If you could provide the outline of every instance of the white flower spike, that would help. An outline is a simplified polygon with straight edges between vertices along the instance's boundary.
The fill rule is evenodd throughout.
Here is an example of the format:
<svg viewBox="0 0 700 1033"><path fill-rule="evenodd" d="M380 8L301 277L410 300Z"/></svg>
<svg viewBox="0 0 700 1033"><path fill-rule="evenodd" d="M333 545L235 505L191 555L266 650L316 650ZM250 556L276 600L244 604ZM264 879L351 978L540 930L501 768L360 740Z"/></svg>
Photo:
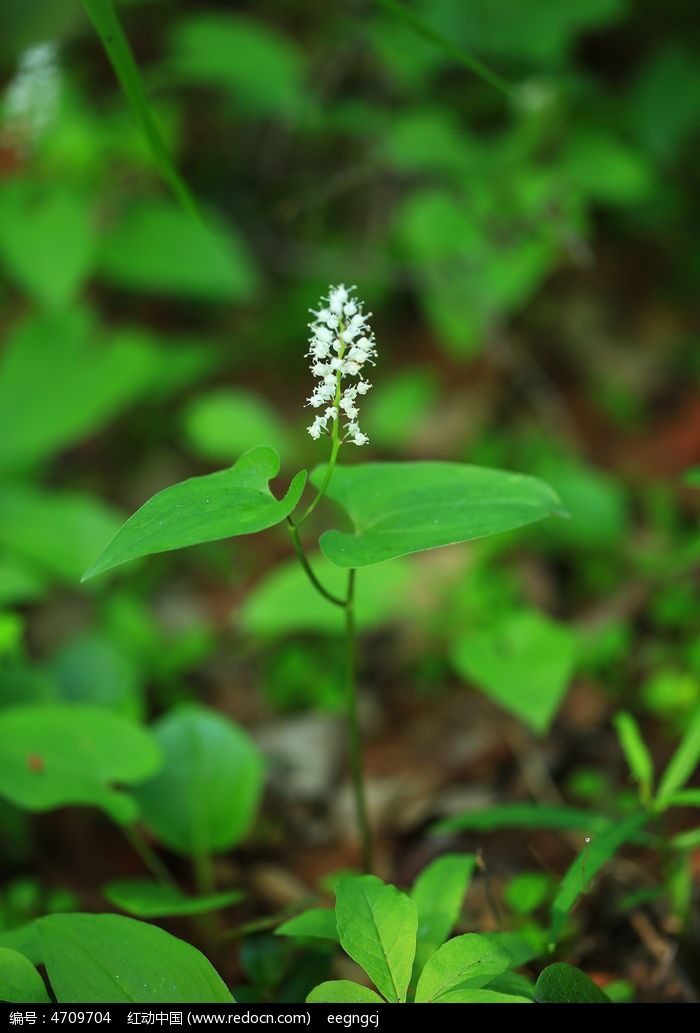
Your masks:
<svg viewBox="0 0 700 1033"><path fill-rule="evenodd" d="M316 319L309 325L311 332L309 353L311 371L319 380L306 404L322 410L307 429L312 438L318 439L322 433L331 434L329 426L340 417L343 421L341 440L350 441L359 446L366 444L369 439L360 429L357 420L359 413L357 406L358 396L365 395L372 385L360 376L366 362L372 365L376 352L375 340L362 309L362 303L352 296L356 288L341 285L329 288L329 294L318 311L311 310ZM346 378L357 378L344 385Z"/></svg>

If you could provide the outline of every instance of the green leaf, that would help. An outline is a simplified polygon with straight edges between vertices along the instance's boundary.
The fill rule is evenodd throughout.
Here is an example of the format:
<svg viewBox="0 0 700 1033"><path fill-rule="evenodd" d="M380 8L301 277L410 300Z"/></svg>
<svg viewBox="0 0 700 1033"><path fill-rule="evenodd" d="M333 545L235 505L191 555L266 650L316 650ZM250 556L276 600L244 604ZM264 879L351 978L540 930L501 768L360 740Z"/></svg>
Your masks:
<svg viewBox="0 0 700 1033"><path fill-rule="evenodd" d="M135 116L148 141L157 166L163 178L186 211L191 215L198 215L197 207L186 185L175 168L164 144L147 99L137 65L111 0L83 0L85 8L102 43Z"/></svg>
<svg viewBox="0 0 700 1033"><path fill-rule="evenodd" d="M633 777L639 782L643 801L650 799L653 783L654 774L652 757L643 740L638 726L632 715L626 712L618 712L614 718L614 723L622 749Z"/></svg>
<svg viewBox="0 0 700 1033"><path fill-rule="evenodd" d="M568 628L535 611L522 610L508 614L485 631L469 631L461 636L452 651L453 664L461 675L477 684L489 697L506 710L524 721L539 735L546 733L569 686L575 663L577 648L576 636Z"/></svg>
<svg viewBox="0 0 700 1033"><path fill-rule="evenodd" d="M0 710L0 793L17 806L33 811L43 811L74 804L92 805L104 809L116 822L129 823L136 817L138 809L132 797L114 785L129 785L149 777L159 766L161 758L156 742L148 732L118 715L97 707L70 705L39 704L8 707Z"/></svg>
<svg viewBox="0 0 700 1033"><path fill-rule="evenodd" d="M235 890L192 897L186 895L176 888L145 880L119 880L109 884L103 888L103 894L108 901L125 911L140 918L154 918L203 914L224 908L240 901L244 896L243 892Z"/></svg>
<svg viewBox="0 0 700 1033"><path fill-rule="evenodd" d="M0 931L0 947L20 953L35 965L43 964L43 958L38 936L38 932L35 920L14 929Z"/></svg>
<svg viewBox="0 0 700 1033"><path fill-rule="evenodd" d="M188 403L183 413L183 425L185 442L196 455L210 462L232 462L243 453L259 445L263 442L279 453L286 449L292 436L274 408L249 391L221 388L195 398Z"/></svg>
<svg viewBox="0 0 700 1033"><path fill-rule="evenodd" d="M339 943L336 921L335 910L328 908L313 908L282 923L275 931L277 935L300 937L308 937L326 939Z"/></svg>
<svg viewBox="0 0 700 1033"><path fill-rule="evenodd" d="M278 501L269 490L268 481L279 473L279 457L271 448L260 447L245 454L229 469L184 481L163 490L148 501L127 521L84 575L83 580L135 558L262 530L281 522L297 506L307 474L302 470L294 477L284 498Z"/></svg>
<svg viewBox="0 0 700 1033"><path fill-rule="evenodd" d="M290 35L279 34L266 22L227 12L208 11L183 18L171 32L169 66L179 82L187 81L224 90L241 110L255 116L270 115L276 118L297 115L305 98L303 74L305 64Z"/></svg>
<svg viewBox="0 0 700 1033"><path fill-rule="evenodd" d="M6 1002L27 1004L36 1003L51 1003L46 987L39 973L31 962L22 953L0 946L0 1001Z"/></svg>
<svg viewBox="0 0 700 1033"><path fill-rule="evenodd" d="M677 790L681 789L696 767L700 756L700 706L692 716L680 742L661 777L656 796L656 806L660 808L664 807L667 801Z"/></svg>
<svg viewBox="0 0 700 1033"><path fill-rule="evenodd" d="M77 297L91 269L95 249L91 213L85 200L55 184L47 192L46 185L15 178L4 183L0 192L0 256L10 276L38 303L48 308L56 308L68 304Z"/></svg>
<svg viewBox="0 0 700 1033"><path fill-rule="evenodd" d="M467 829L482 831L489 831L501 828L544 828L564 830L579 830L591 833L604 831L610 828L610 819L601 815L596 815L582 809L566 806L523 803L515 803L466 812L437 822L431 831L438 833L451 832Z"/></svg>
<svg viewBox="0 0 700 1033"><path fill-rule="evenodd" d="M233 1003L234 999L224 983L203 954L191 945L150 924L117 915L62 914L43 917L37 922L47 973L58 1003Z"/></svg>
<svg viewBox="0 0 700 1033"><path fill-rule="evenodd" d="M346 1003L371 1004L382 1004L386 1003L382 997L373 990L349 980L336 980L321 983L310 992L306 999L307 1003L321 1003L342 1004Z"/></svg>
<svg viewBox="0 0 700 1033"><path fill-rule="evenodd" d="M390 1003L405 1002L415 952L418 920L416 905L409 897L392 885L383 883L378 877L368 875L338 879L336 886L336 919L340 943L348 955L361 966L370 977L379 991Z"/></svg>
<svg viewBox="0 0 700 1033"><path fill-rule="evenodd" d="M489 989L461 989L448 992L433 1002L439 1004L488 1003L534 1003L530 997L513 995Z"/></svg>
<svg viewBox="0 0 700 1033"><path fill-rule="evenodd" d="M325 531L320 540L321 550L328 559L342 567L361 567L422 550L458 543L513 529L551 515L564 515L558 498L545 483L524 475L486 468L453 463L429 462L401 463L388 462L336 468L327 491L328 496L345 508L355 526L352 533L336 530ZM312 482L319 486L326 468L320 466L312 474Z"/></svg>
<svg viewBox="0 0 700 1033"><path fill-rule="evenodd" d="M416 953L413 969L413 982L417 980L427 960L445 941L455 926L460 916L468 886L476 861L475 855L447 854L434 861L423 870L415 881L410 894L416 905L418 914L418 927Z"/></svg>
<svg viewBox="0 0 700 1033"><path fill-rule="evenodd" d="M264 781L263 763L257 748L245 732L222 715L199 705L189 704L172 710L153 725L153 733L164 755L164 765L152 779L138 786L134 794L141 808L143 820L164 844L179 852L196 856L233 847L246 836L256 816Z"/></svg>
<svg viewBox="0 0 700 1033"><path fill-rule="evenodd" d="M28 317L12 328L7 337L0 364L0 471L13 472L46 459L104 426L144 391L158 375L153 360L153 349L133 335L119 335L110 344L102 339L103 333L88 310L76 308L54 313Z"/></svg>
<svg viewBox="0 0 700 1033"><path fill-rule="evenodd" d="M5 484L3 488L2 506L0 510L0 545L45 575L73 586L78 582L82 572L105 540L118 529L122 516L100 500L74 492L50 491L27 484L15 485Z"/></svg>
<svg viewBox="0 0 700 1033"><path fill-rule="evenodd" d="M106 280L119 286L143 293L147 292L208 301L234 301L249 298L257 287L258 275L245 243L234 227L213 216L205 224L191 218L185 211L163 200L150 200L131 206L107 234L100 254L99 271Z"/></svg>
<svg viewBox="0 0 700 1033"><path fill-rule="evenodd" d="M598 870L613 857L617 850L626 842L632 840L649 819L645 813L632 815L611 825L607 830L589 838L591 842L585 844L563 878L552 904L550 932L550 942L555 945L568 916L580 893L587 892L591 880Z"/></svg>
<svg viewBox="0 0 700 1033"><path fill-rule="evenodd" d="M415 1003L430 1003L450 992L465 988L480 988L508 969L511 960L508 953L488 939L473 933L469 933L449 939L426 962L416 988Z"/></svg>
<svg viewBox="0 0 700 1033"><path fill-rule="evenodd" d="M564 963L554 963L543 970L537 980L535 990L535 1003L612 1003L606 994L583 972L574 966Z"/></svg>

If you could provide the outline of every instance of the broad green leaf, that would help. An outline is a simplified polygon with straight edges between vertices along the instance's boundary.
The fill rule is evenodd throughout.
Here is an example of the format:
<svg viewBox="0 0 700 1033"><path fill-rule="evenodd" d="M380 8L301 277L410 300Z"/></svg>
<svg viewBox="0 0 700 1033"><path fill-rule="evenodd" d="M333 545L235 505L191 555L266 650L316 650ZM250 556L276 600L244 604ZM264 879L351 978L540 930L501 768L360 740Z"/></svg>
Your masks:
<svg viewBox="0 0 700 1033"><path fill-rule="evenodd" d="M437 822L431 831L437 833L452 832L464 829L487 831L503 828L546 828L564 830L579 830L590 833L601 832L610 828L610 819L601 815L596 815L582 809L567 806L524 803L516 803L491 807L463 813Z"/></svg>
<svg viewBox="0 0 700 1033"><path fill-rule="evenodd" d="M147 138L157 166L163 178L186 211L192 216L198 214L196 205L186 185L175 168L164 144L143 87L139 71L118 17L112 0L83 0L84 6L103 45L136 119Z"/></svg>
<svg viewBox="0 0 700 1033"><path fill-rule="evenodd" d="M382 1004L386 1003L380 995L371 989L348 980L337 980L321 983L310 992L306 999L308 1003L356 1004Z"/></svg>
<svg viewBox="0 0 700 1033"><path fill-rule="evenodd" d="M0 1001L4 1002L30 1004L35 1003L51 1003L46 987L38 971L25 955L13 950L0 946Z"/></svg>
<svg viewBox="0 0 700 1033"><path fill-rule="evenodd" d="M99 258L99 272L110 283L142 293L164 294L206 301L233 301L250 298L257 286L258 275L245 243L234 227L210 216L206 224L194 219L184 210L162 200L140 201L128 209L106 235Z"/></svg>
<svg viewBox="0 0 700 1033"><path fill-rule="evenodd" d="M700 706L692 716L679 744L661 776L656 797L656 806L662 808L666 802L677 790L681 789L696 767L700 756Z"/></svg>
<svg viewBox="0 0 700 1033"><path fill-rule="evenodd" d="M452 651L453 663L460 674L474 683L496 703L522 720L539 735L546 733L569 686L575 665L577 642L574 633L565 626L536 611L523 610L508 614L487 630L468 631L462 634Z"/></svg>
<svg viewBox="0 0 700 1033"><path fill-rule="evenodd" d="M416 905L418 914L418 927L416 953L413 969L413 982L418 978L427 960L444 942L454 928L460 916L468 886L476 861L475 854L447 854L434 861L423 870L415 881L410 894Z"/></svg>
<svg viewBox="0 0 700 1033"><path fill-rule="evenodd" d="M141 672L133 653L119 643L105 635L91 632L80 634L63 642L50 658L48 669L56 682L59 700L72 703L84 703L97 706L103 706L137 722L143 717L145 708Z"/></svg>
<svg viewBox="0 0 700 1033"><path fill-rule="evenodd" d="M466 988L479 989L509 968L510 960L508 953L488 939L473 933L468 933L448 940L427 960L417 984L415 998L415 1003L430 1003L451 992Z"/></svg>
<svg viewBox="0 0 700 1033"><path fill-rule="evenodd" d="M269 490L268 482L279 473L279 457L271 448L260 447L243 455L233 467L211 474L193 478L164 489L144 504L122 527L98 558L83 576L83 580L133 559L207 542L260 531L281 522L296 506L303 490L306 474L304 470L295 475L284 498L278 501Z"/></svg>
<svg viewBox="0 0 700 1033"><path fill-rule="evenodd" d="M256 746L243 730L219 713L196 704L188 704L172 710L153 725L153 733L162 750L164 765L153 778L137 787L134 794L140 806L143 820L168 847L182 853L196 856L233 847L246 836L255 818L264 783L263 762Z"/></svg>
<svg viewBox="0 0 700 1033"><path fill-rule="evenodd" d="M584 972L570 964L558 962L548 966L541 972L537 980L535 990L535 1003L612 1003L607 996Z"/></svg>
<svg viewBox="0 0 700 1033"><path fill-rule="evenodd" d="M38 704L14 706L0 709L0 793L17 806L33 811L44 811L63 806L79 804L101 807L117 822L128 823L135 819L138 809L131 795L112 787L133 784L151 776L161 763L160 752L154 738L145 730L122 717L101 708L75 705Z"/></svg>
<svg viewBox="0 0 700 1033"><path fill-rule="evenodd" d="M78 295L91 269L94 252L94 231L88 201L54 183L48 192L45 184L33 183L24 179L12 179L5 182L0 190L0 258L10 276L39 304L48 308L57 308L73 301Z"/></svg>
<svg viewBox="0 0 700 1033"><path fill-rule="evenodd" d="M268 23L228 12L207 11L190 15L179 21L170 34L170 53L168 64L179 82L187 81L224 90L240 110L254 116L271 115L276 118L298 114L305 95L303 76L304 61L291 36L276 32Z"/></svg>
<svg viewBox="0 0 700 1033"><path fill-rule="evenodd" d="M449 991L432 1003L442 1004L485 1003L511 1003L515 1004L526 1003L533 1003L532 998L525 996L520 996L489 989L468 989Z"/></svg>
<svg viewBox="0 0 700 1033"><path fill-rule="evenodd" d="M237 622L248 632L265 637L303 632L338 635L343 629L344 612L340 607L330 606L312 585L298 561L294 559L277 566L250 591L236 616ZM408 559L402 557L390 563L377 565L363 570L356 580L354 607L357 628L364 629L412 616L415 610L415 593L420 590L416 582L417 575ZM344 597L347 590L348 573L317 553L308 557L312 569L323 586L338 597Z"/></svg>
<svg viewBox="0 0 700 1033"><path fill-rule="evenodd" d="M338 936L335 913L334 909L326 908L313 908L282 923L275 931L277 935L300 937L308 937L326 939L338 942Z"/></svg>
<svg viewBox="0 0 700 1033"><path fill-rule="evenodd" d="M103 894L108 901L123 910L140 918L154 918L202 914L227 907L240 901L244 896L243 892L235 890L192 897L183 893L177 888L145 880L119 880L109 884L103 888Z"/></svg>
<svg viewBox="0 0 700 1033"><path fill-rule="evenodd" d="M104 426L144 391L157 375L152 347L133 335L117 335L108 342L91 313L81 307L57 312L27 317L9 331L0 362L0 471L13 472L46 459Z"/></svg>
<svg viewBox="0 0 700 1033"><path fill-rule="evenodd" d="M43 917L37 922L47 974L58 1003L233 1003L234 999L221 978L201 952L189 944L150 924L119 915L63 914Z"/></svg>
<svg viewBox="0 0 700 1033"><path fill-rule="evenodd" d="M654 774L652 757L643 740L639 727L630 713L620 712L614 716L614 722L620 744L633 777L639 783L643 800L649 800L652 790Z"/></svg>
<svg viewBox="0 0 700 1033"><path fill-rule="evenodd" d="M416 905L409 897L392 885L383 883L377 876L367 876L340 878L336 885L336 917L338 933L341 945L348 955L362 967L372 980L381 994L391 1003L405 1002L415 951L418 920Z"/></svg>
<svg viewBox="0 0 700 1033"><path fill-rule="evenodd" d="M3 488L2 504L0 508L0 546L52 580L64 581L72 586L78 583L82 572L106 540L118 530L122 516L99 499L73 492L48 490L28 484L5 484Z"/></svg>
<svg viewBox="0 0 700 1033"><path fill-rule="evenodd" d="M336 468L327 491L328 496L345 509L354 524L354 532L329 530L320 537L321 550L328 559L342 567L361 567L422 550L462 542L513 529L551 515L565 515L552 489L534 478L492 469L455 463L427 462L402 463L388 462ZM312 475L313 484L319 485L325 468L317 468Z"/></svg>
<svg viewBox="0 0 700 1033"><path fill-rule="evenodd" d="M36 922L32 921L12 930L0 930L0 947L20 953L28 959L33 965L39 965L43 963L43 959Z"/></svg>
<svg viewBox="0 0 700 1033"><path fill-rule="evenodd" d="M232 462L243 453L264 443L279 453L288 452L290 441L293 437L273 407L249 391L221 388L190 400L183 413L183 428L185 442L196 455L210 462Z"/></svg>
<svg viewBox="0 0 700 1033"><path fill-rule="evenodd" d="M513 996L530 1001L534 1000L534 982L524 975L510 970L491 980L488 986L489 991L501 993L509 996ZM514 967L516 963L511 955L510 965Z"/></svg>
<svg viewBox="0 0 700 1033"><path fill-rule="evenodd" d="M602 866L610 860L624 843L633 840L649 819L646 813L632 815L612 825L605 831L590 837L590 842L583 845L581 850L562 880L558 891L552 903L550 931L550 942L555 945L570 912L580 893L587 892L592 878Z"/></svg>
<svg viewBox="0 0 700 1033"><path fill-rule="evenodd" d="M515 931L494 932L485 934L493 943L507 951L511 959L511 964L514 969L527 964L541 956L547 950L548 942L547 932L542 928L540 923L533 922ZM494 984L494 988L500 989L501 987ZM501 983L500 979L496 982Z"/></svg>

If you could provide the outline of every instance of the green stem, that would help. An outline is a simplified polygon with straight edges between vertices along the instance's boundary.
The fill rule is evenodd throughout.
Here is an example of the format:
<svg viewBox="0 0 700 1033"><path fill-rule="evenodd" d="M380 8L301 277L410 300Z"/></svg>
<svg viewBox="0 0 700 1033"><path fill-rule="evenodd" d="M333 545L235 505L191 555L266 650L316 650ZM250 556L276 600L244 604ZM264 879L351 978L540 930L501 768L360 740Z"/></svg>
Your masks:
<svg viewBox="0 0 700 1033"><path fill-rule="evenodd" d="M354 591L355 579L355 569L349 569L348 590L346 606L346 691L349 756L356 815L360 836L363 867L366 873L371 873L373 869L373 857L371 832L367 814L366 799L361 754L361 741L355 663L356 650L355 645Z"/></svg>
<svg viewBox="0 0 700 1033"><path fill-rule="evenodd" d="M296 554L307 576L316 590L326 599L335 605L345 607L346 601L335 596L324 587L318 579L312 569L301 544L298 533L297 527L288 515L287 520L288 527L292 540Z"/></svg>
<svg viewBox="0 0 700 1033"><path fill-rule="evenodd" d="M198 894L204 896L211 894L215 888L215 883L211 855L206 851L198 851L193 854L193 863L195 882Z"/></svg>
<svg viewBox="0 0 700 1033"><path fill-rule="evenodd" d="M155 851L151 847L136 825L132 825L122 826L123 832L133 848L150 872L160 883L173 889L180 890L172 875Z"/></svg>

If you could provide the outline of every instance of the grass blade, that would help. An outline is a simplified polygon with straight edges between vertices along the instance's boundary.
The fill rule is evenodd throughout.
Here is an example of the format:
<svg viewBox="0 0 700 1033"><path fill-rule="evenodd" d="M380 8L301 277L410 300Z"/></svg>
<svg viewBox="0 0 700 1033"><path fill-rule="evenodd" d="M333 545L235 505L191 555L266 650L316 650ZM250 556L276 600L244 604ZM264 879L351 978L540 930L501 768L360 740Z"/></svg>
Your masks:
<svg viewBox="0 0 700 1033"><path fill-rule="evenodd" d="M184 208L199 218L200 214L192 195L172 162L154 119L143 85L142 80L128 41L117 15L112 0L83 0L86 11L101 41L134 114L149 143L157 166L163 178Z"/></svg>

